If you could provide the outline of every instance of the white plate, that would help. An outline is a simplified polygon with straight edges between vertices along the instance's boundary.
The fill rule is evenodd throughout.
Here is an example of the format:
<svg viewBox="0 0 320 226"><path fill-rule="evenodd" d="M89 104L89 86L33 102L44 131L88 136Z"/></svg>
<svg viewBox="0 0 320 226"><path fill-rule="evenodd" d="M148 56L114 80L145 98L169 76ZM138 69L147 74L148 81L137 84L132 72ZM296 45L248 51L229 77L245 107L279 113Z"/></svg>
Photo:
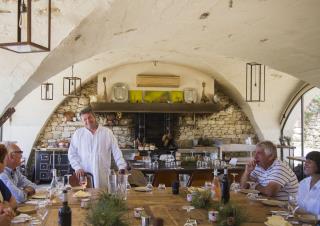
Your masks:
<svg viewBox="0 0 320 226"><path fill-rule="evenodd" d="M188 88L184 89L184 99L185 103L196 103L197 101L197 90L193 88Z"/></svg>
<svg viewBox="0 0 320 226"><path fill-rule="evenodd" d="M112 87L112 100L113 102L122 103L127 102L129 97L129 90L127 84L123 83L115 83Z"/></svg>
<svg viewBox="0 0 320 226"><path fill-rule="evenodd" d="M132 189L135 191L140 192L149 192L153 190L146 187L136 187Z"/></svg>

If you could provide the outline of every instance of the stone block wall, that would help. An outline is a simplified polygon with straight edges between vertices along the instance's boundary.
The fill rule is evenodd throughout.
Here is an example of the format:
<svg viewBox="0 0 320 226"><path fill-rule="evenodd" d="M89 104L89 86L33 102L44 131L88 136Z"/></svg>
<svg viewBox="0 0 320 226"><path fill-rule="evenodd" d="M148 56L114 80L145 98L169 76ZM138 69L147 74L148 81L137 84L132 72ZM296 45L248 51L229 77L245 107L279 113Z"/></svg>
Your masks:
<svg viewBox="0 0 320 226"><path fill-rule="evenodd" d="M244 140L249 136L256 140L256 134L247 117L235 103L227 96L223 92L218 90L216 97L218 101L224 108L220 112L209 114L182 114L178 115L178 122L175 123L175 136L176 140L189 140L201 138L205 138L220 139L226 143L244 143ZM76 114L89 104L89 96L97 94L97 80L92 80L85 85L82 90L82 95L79 97L66 98L50 117L39 136L35 146L48 146L48 140L59 142L61 140L70 140L72 135L76 129L83 126L79 118L75 121L65 121L65 113L70 111ZM119 125L122 119L127 119L133 122L134 117L133 113L122 114L120 119L116 113L106 113L104 114L97 114L97 119L100 124L108 124L108 119L112 118L113 122L113 126L108 126L114 133L119 142L119 146L123 148L133 145L133 141L135 138L133 123L126 125Z"/></svg>

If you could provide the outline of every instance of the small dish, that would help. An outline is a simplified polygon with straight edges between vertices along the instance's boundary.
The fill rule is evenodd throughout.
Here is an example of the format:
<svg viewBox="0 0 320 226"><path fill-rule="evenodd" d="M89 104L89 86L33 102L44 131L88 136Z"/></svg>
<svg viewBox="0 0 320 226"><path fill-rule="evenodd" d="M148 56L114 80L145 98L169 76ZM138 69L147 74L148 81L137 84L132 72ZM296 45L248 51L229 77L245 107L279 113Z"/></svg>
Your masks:
<svg viewBox="0 0 320 226"><path fill-rule="evenodd" d="M87 198L91 197L91 194L87 192L81 190L73 194L73 197L82 199L83 198Z"/></svg>
<svg viewBox="0 0 320 226"><path fill-rule="evenodd" d="M277 200L264 200L260 202L263 204L269 206L277 206L281 207L286 205L286 202Z"/></svg>
<svg viewBox="0 0 320 226"><path fill-rule="evenodd" d="M146 187L136 187L132 190L139 192L149 192L153 190Z"/></svg>
<svg viewBox="0 0 320 226"><path fill-rule="evenodd" d="M43 193L38 193L40 194L34 194L32 197L32 199L46 199L47 197L47 195Z"/></svg>
<svg viewBox="0 0 320 226"><path fill-rule="evenodd" d="M297 215L298 220L305 223L314 223L312 224L316 223L317 219L316 216L309 214L301 214Z"/></svg>
<svg viewBox="0 0 320 226"><path fill-rule="evenodd" d="M259 194L260 192L258 190L250 189L240 189L239 192L246 194L252 193L255 194Z"/></svg>
<svg viewBox="0 0 320 226"><path fill-rule="evenodd" d="M22 206L17 208L17 210L19 213L30 214L36 213L36 206L32 205L33 206L26 205L28 206Z"/></svg>

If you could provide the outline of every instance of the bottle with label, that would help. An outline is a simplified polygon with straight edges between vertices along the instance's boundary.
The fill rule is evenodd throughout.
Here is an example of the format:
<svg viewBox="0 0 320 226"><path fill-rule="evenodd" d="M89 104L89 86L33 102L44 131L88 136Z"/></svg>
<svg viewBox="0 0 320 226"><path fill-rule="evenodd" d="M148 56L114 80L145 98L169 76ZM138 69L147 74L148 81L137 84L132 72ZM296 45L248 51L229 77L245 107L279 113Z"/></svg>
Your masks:
<svg viewBox="0 0 320 226"><path fill-rule="evenodd" d="M60 226L71 226L72 224L72 213L71 209L68 205L68 203L67 190L64 190L63 193L63 206L59 209L58 216L59 217L58 222Z"/></svg>
<svg viewBox="0 0 320 226"><path fill-rule="evenodd" d="M224 169L224 174L222 179L221 188L221 193L222 191L221 198L221 202L224 204L228 203L230 198L230 192L229 188L228 173L227 168Z"/></svg>
<svg viewBox="0 0 320 226"><path fill-rule="evenodd" d="M212 194L213 196L211 197L215 200L220 200L221 198L221 187L220 182L218 176L218 170L216 169L214 169L214 177L212 183L212 189L211 187Z"/></svg>

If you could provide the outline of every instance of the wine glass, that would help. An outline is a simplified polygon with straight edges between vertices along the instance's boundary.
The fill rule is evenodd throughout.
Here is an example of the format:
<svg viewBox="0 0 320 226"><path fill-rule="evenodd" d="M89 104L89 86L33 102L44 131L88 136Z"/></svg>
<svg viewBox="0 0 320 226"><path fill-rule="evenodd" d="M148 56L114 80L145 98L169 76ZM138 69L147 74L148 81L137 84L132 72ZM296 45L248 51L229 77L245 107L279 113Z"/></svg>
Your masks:
<svg viewBox="0 0 320 226"><path fill-rule="evenodd" d="M146 187L148 190L152 190L153 189L152 180L152 174L147 174L148 178L148 182L146 186Z"/></svg>
<svg viewBox="0 0 320 226"><path fill-rule="evenodd" d="M190 214L191 210L195 209L195 207L190 205L186 205L188 206L184 206L181 208L187 211L187 216L188 218L185 224L183 225L186 226L190 226L197 225L196 221L195 220L190 218Z"/></svg>
<svg viewBox="0 0 320 226"><path fill-rule="evenodd" d="M233 177L233 181L231 185L230 186L230 190L235 192L239 192L238 191L240 188L240 184L236 182L236 180L235 179L238 174L239 173L231 173L231 174Z"/></svg>
<svg viewBox="0 0 320 226"><path fill-rule="evenodd" d="M153 164L154 168L158 168L159 167L158 156L159 155L154 155L155 162L154 160Z"/></svg>
<svg viewBox="0 0 320 226"><path fill-rule="evenodd" d="M68 177L67 178L67 182L65 186L66 191L67 190L71 190L72 187L70 183L70 176L73 176L70 174L68 174L64 176Z"/></svg>
<svg viewBox="0 0 320 226"><path fill-rule="evenodd" d="M79 181L79 183L82 187L83 192L86 188L87 186L87 177L85 176L80 176Z"/></svg>
<svg viewBox="0 0 320 226"><path fill-rule="evenodd" d="M291 217L293 217L295 213L295 211L299 208L298 203L296 196L296 194L289 193L288 198L288 211L291 213Z"/></svg>

